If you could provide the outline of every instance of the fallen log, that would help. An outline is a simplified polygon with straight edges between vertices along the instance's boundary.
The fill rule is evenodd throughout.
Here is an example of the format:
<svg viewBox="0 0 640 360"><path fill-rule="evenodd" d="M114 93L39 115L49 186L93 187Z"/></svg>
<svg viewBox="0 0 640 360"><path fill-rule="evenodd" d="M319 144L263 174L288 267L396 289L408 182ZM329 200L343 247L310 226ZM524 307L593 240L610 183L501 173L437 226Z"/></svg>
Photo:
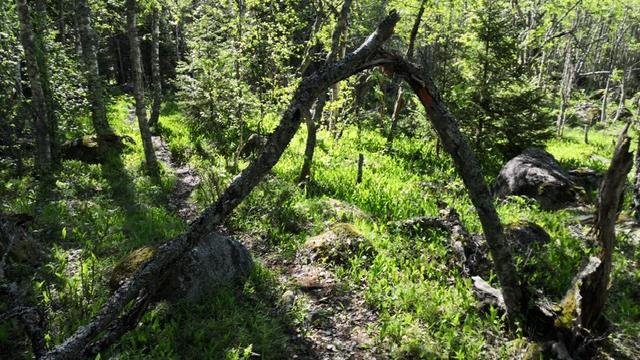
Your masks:
<svg viewBox="0 0 640 360"><path fill-rule="evenodd" d="M145 293L153 294L158 290L156 282L182 255L194 247L200 239L213 232L222 222L245 198L277 162L298 129L303 115L308 112L314 100L331 85L374 65L368 63L377 50L391 35L400 16L394 11L383 20L374 33L369 36L362 45L339 61L327 65L320 70L302 79L287 109L284 113L279 125L269 138L259 157L236 177L214 205L204 211L202 215L194 221L186 232L159 247L152 259L138 270L132 277L124 282L105 303L95 317L87 324L79 328L75 333L44 356L47 359L76 359L81 357L97 344L106 339L99 336L108 330L109 326L119 319L123 311L132 300L143 297ZM115 342L119 336L113 336L108 342ZM116 330L111 333L119 335ZM102 343L102 347L109 345Z"/></svg>

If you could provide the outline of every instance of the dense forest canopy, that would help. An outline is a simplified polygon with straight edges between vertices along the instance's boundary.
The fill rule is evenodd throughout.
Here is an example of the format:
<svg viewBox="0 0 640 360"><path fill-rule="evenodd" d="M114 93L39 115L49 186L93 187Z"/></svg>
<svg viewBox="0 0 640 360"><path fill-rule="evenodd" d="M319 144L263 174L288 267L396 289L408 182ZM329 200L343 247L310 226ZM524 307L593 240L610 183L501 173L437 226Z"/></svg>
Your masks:
<svg viewBox="0 0 640 360"><path fill-rule="evenodd" d="M640 139L640 0L587 0L382 0L232 0L7 0L0 3L0 358L301 358L305 359L426 358L603 358L640 358Z"/></svg>

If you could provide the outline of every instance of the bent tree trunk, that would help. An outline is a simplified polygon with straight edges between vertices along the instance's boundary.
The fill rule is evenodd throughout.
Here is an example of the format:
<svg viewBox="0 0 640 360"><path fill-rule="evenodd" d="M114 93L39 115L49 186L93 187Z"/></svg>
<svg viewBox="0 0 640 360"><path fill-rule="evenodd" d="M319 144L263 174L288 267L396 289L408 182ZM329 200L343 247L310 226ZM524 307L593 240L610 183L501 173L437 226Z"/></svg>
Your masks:
<svg viewBox="0 0 640 360"><path fill-rule="evenodd" d="M435 86L430 78L424 75L418 68L401 58L384 52L381 58L376 60L378 64L383 65L388 72L393 73L403 78L411 87L421 102L431 123L435 129L445 150L452 156L456 170L460 175L469 193L471 200L477 211L493 260L495 270L501 286L509 321L512 325L522 316L523 307L521 285L513 261L510 248L506 241L502 225L483 175L479 164L470 146L460 131L456 120L441 100Z"/></svg>
<svg viewBox="0 0 640 360"><path fill-rule="evenodd" d="M138 123L141 136L145 158L145 165L148 173L154 175L158 173L158 166L151 139L151 135L147 121L147 117L144 96L144 86L142 69L141 56L137 31L136 16L137 11L136 0L127 0L127 19L131 61L134 80L134 93L136 113L138 119Z"/></svg>
<svg viewBox="0 0 640 360"><path fill-rule="evenodd" d="M52 115L48 106L49 103L45 97L44 85L41 76L42 70L38 61L38 53L37 44L29 11L28 5L26 0L16 0L16 7L20 24L20 38L24 50L26 61L26 65L31 85L33 113L35 119L34 124L36 140L36 167L41 175L48 175L53 165L54 157L53 149L55 140L52 135L51 128Z"/></svg>
<svg viewBox="0 0 640 360"><path fill-rule="evenodd" d="M391 35L400 16L392 11L360 47L338 62L329 64L320 71L310 75L302 80L293 96L288 108L284 113L279 125L270 137L260 156L236 177L213 206L204 211L202 215L194 221L185 233L171 240L159 248L151 260L143 266L128 280L124 282L106 302L91 321L78 329L75 333L48 353L44 358L51 359L78 359L91 351L93 345L99 343L103 346L100 336L111 326L130 318L131 312L127 312L128 305L143 293L154 294L156 281L204 236L213 232L230 213L236 208L278 161L299 127L303 114L307 113L315 99L332 84L375 65L367 63L375 52ZM134 305L131 311L139 311ZM116 341L118 337L112 337L110 341Z"/></svg>
<svg viewBox="0 0 640 360"><path fill-rule="evenodd" d="M82 50L82 55L84 63L88 88L88 96L91 108L92 115L91 117L93 126L99 139L113 133L113 132L107 120L105 104L103 98L103 88L99 73L95 35L90 23L90 10L86 0L77 0L76 4L77 6L76 12Z"/></svg>
<svg viewBox="0 0 640 360"><path fill-rule="evenodd" d="M155 128L158 122L162 96L162 90L160 68L159 48L160 36L160 13L157 5L154 5L152 13L152 46L151 50L152 84L153 91L152 98L152 106L149 124L149 128Z"/></svg>
<svg viewBox="0 0 640 360"><path fill-rule="evenodd" d="M307 183L311 175L311 168L313 161L314 152L317 136L317 125L322 117L327 98L326 90L318 96L312 115L306 117L307 133L307 140L302 168L298 179L300 183ZM332 38L331 49L326 59L325 64L333 63L337 58L340 47L340 40L345 31L350 11L352 0L345 0L343 4L334 29L332 33Z"/></svg>

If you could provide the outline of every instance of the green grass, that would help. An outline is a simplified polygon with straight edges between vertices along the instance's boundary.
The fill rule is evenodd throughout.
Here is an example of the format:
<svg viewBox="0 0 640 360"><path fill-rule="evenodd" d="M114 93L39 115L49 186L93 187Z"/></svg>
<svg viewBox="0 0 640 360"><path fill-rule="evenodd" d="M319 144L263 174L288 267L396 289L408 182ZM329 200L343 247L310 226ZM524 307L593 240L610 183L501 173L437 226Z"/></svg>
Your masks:
<svg viewBox="0 0 640 360"><path fill-rule="evenodd" d="M436 231L416 238L387 232L387 222L425 215L438 215L438 201L455 207L468 229L476 234L482 229L463 185L446 154L436 155L434 139L397 138L393 156L383 153L385 138L377 132L347 128L338 141L321 130L313 168L313 181L305 190L295 184L304 152L305 130L301 129L273 171L236 210L227 225L234 231L252 234L285 258L292 258L308 236L318 234L335 222L352 222L375 248L373 259L355 256L333 270L347 286L365 284L365 301L379 312L379 322L371 327L377 346L385 347L396 358L508 358L528 345L525 341L508 339L502 318L494 311L487 313L477 310L470 279L462 277L451 256L446 235ZM163 242L185 230L186 224L166 209L167 197L176 179L166 167L157 181L144 175L142 149L136 122L127 122L129 98L119 96L110 107L109 118L117 133L132 136L137 142L119 157L111 158L104 166L65 161L57 177L53 199L41 200L34 178L8 179L0 190L3 212L24 212L36 215L34 228L51 257L34 278L34 296L52 310L48 340L57 343L92 315L109 295L106 283L111 267L124 255L142 245ZM285 310L277 306L282 290L271 270L259 266L244 287L220 289L200 304L159 305L143 317L141 325L107 353L127 358L248 358L253 352L264 358L284 358L290 328L305 316L303 307ZM545 212L529 200L515 196L497 204L503 222L532 221L546 229L554 240L540 248L528 264L537 271L527 274L531 283L556 300L561 296L585 256L595 251L569 230L574 214L568 210ZM201 208L210 205L235 175L232 164L204 139L189 133L183 122L181 111L172 101L164 105L159 124L177 163L190 163L205 179L192 198ZM640 277L638 245L621 236L615 260L613 290L608 314L617 328L612 341L623 346L640 338L640 309L637 300ZM564 166L606 169L618 128L592 131L589 145L583 144L581 129L567 129L564 138L551 140L547 148ZM326 212L326 199L337 199L360 208L367 216ZM71 278L66 272L68 253L82 248L80 270ZM363 183L355 185L357 156L361 151L365 158ZM0 346L9 341L5 324L0 330ZM271 127L278 117L270 116L261 125ZM257 119L249 119L250 127L258 123ZM245 167L249 161L241 160L238 166Z"/></svg>

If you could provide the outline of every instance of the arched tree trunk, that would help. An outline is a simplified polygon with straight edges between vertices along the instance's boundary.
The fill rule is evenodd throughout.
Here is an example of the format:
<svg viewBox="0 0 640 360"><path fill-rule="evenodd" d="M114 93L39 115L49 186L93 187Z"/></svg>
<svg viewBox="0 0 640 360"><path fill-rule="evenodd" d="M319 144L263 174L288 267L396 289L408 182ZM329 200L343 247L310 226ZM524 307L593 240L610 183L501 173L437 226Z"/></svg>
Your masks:
<svg viewBox="0 0 640 360"><path fill-rule="evenodd" d="M397 56L389 54L384 54L377 62L385 67L387 73L394 73L404 79L411 87L424 107L431 123L435 129L442 143L443 148L451 155L456 169L463 181L480 220L494 263L494 268L500 283L509 321L512 326L522 317L524 306L520 281L515 268L510 248L506 240L501 222L495 207L479 163L469 144L460 131L456 120L445 105L441 101L435 86L430 78L412 64Z"/></svg>
<svg viewBox="0 0 640 360"><path fill-rule="evenodd" d="M41 77L42 71L40 67L43 62L38 61L38 54L41 50L37 49L37 43L30 17L28 5L26 0L16 0L16 7L20 24L20 37L23 47L27 64L26 65L30 81L32 95L31 99L33 109L35 134L36 138L36 166L39 173L44 176L49 175L53 165L55 155L53 150L55 140L52 135L51 126L52 117L51 110L48 105L51 102L46 99L43 81L47 81Z"/></svg>
<svg viewBox="0 0 640 360"><path fill-rule="evenodd" d="M154 175L158 173L158 165L151 139L151 135L147 121L144 94L144 86L142 66L136 20L137 12L136 0L127 0L127 19L131 61L134 80L134 93L136 113L144 151L146 168L149 174Z"/></svg>
<svg viewBox="0 0 640 360"><path fill-rule="evenodd" d="M99 139L105 136L113 133L107 119L102 82L99 73L96 44L97 44L96 38L90 23L90 10L86 0L76 0L76 13L82 49L82 57L84 62L88 89L88 96L92 114L91 118L94 129Z"/></svg>

